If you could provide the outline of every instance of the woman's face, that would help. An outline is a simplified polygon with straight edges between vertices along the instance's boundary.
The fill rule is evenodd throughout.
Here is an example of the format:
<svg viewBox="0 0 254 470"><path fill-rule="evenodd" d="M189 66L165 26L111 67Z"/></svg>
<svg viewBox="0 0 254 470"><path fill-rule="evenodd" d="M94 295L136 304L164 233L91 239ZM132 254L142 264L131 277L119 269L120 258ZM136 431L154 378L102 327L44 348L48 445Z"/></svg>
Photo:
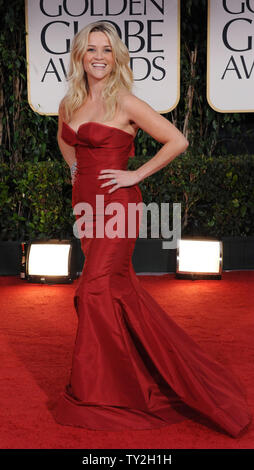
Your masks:
<svg viewBox="0 0 254 470"><path fill-rule="evenodd" d="M106 34L99 31L89 33L87 50L86 51L83 58L83 66L88 78L92 78L100 80L104 78L110 74L114 66L114 61L111 44Z"/></svg>

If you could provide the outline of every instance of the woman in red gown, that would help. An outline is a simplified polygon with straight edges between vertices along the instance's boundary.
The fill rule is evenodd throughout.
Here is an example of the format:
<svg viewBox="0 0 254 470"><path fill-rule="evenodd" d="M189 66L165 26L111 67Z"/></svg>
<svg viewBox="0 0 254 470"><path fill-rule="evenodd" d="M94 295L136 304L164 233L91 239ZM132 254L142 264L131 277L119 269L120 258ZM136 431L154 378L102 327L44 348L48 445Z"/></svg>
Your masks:
<svg viewBox="0 0 254 470"><path fill-rule="evenodd" d="M133 75L129 65L129 53L113 26L106 22L100 21L84 27L74 38L72 47L69 78L69 90L60 105L58 138L59 146L65 160L72 170L73 179L72 206L76 215L77 231L85 257L84 267L75 292L74 303L78 318L78 325L69 382L56 405L56 421L61 424L103 430L147 429L165 426L190 417L194 419L205 418L235 438L249 425L251 418L240 381L228 370L205 353L184 330L179 327L142 286L135 273L132 263L132 256L139 229L138 211L131 224L136 223L135 233L128 237L128 203L142 203L142 196L138 183L167 165L189 145L186 139L170 122L154 110L149 105L132 94ZM128 158L134 155L134 138L139 127L164 145L154 157L134 171L126 171ZM114 219L114 209L121 207L119 218ZM82 212L84 202L86 209Z"/></svg>

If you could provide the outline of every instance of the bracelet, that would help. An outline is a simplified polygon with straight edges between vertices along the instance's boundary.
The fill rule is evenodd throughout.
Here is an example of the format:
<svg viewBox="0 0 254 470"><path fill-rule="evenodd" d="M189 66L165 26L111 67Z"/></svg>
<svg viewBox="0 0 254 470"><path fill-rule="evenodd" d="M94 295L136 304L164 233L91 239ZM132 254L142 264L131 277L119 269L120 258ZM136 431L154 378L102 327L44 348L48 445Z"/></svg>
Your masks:
<svg viewBox="0 0 254 470"><path fill-rule="evenodd" d="M74 162L71 167L70 169L71 175L72 178L77 169L77 162Z"/></svg>

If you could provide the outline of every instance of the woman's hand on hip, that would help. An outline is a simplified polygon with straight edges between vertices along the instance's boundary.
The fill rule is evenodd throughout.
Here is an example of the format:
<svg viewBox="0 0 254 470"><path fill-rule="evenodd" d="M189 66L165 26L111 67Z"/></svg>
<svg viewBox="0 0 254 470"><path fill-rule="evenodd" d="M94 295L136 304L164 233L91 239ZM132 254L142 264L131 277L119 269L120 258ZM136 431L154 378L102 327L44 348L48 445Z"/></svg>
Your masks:
<svg viewBox="0 0 254 470"><path fill-rule="evenodd" d="M133 186L134 185L138 183L138 179L137 175L135 171L124 170L110 169L104 169L100 171L98 178L99 179L109 179L109 181L102 184L100 187L112 186L112 188L107 192L110 193L121 187Z"/></svg>

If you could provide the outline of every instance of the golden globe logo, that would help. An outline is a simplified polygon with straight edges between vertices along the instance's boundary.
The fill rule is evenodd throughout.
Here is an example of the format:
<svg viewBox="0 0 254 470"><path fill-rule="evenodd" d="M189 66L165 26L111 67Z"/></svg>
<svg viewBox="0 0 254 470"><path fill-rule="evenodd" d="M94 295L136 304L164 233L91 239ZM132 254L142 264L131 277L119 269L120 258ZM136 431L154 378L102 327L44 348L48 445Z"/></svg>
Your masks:
<svg viewBox="0 0 254 470"><path fill-rule="evenodd" d="M164 113L173 109L178 104L180 83L179 68L180 35L179 26L180 4L179 0L172 0L168 2L161 0L142 0L138 2L133 0L77 0L73 2L65 0L42 0L38 2L31 0L26 0L27 47L28 71L28 94L31 107L36 111L42 114L57 114L59 103L66 90L66 81L71 43L73 36L88 23L100 20L106 20L115 26L119 35L130 51L130 66L133 70L135 83L133 91L136 95L148 102L156 110Z"/></svg>
<svg viewBox="0 0 254 470"><path fill-rule="evenodd" d="M253 90L254 69L253 46L254 0L241 1L237 0L210 0L208 6L208 40L207 63L207 96L209 103L216 111L225 112L236 112L253 111L254 107Z"/></svg>

